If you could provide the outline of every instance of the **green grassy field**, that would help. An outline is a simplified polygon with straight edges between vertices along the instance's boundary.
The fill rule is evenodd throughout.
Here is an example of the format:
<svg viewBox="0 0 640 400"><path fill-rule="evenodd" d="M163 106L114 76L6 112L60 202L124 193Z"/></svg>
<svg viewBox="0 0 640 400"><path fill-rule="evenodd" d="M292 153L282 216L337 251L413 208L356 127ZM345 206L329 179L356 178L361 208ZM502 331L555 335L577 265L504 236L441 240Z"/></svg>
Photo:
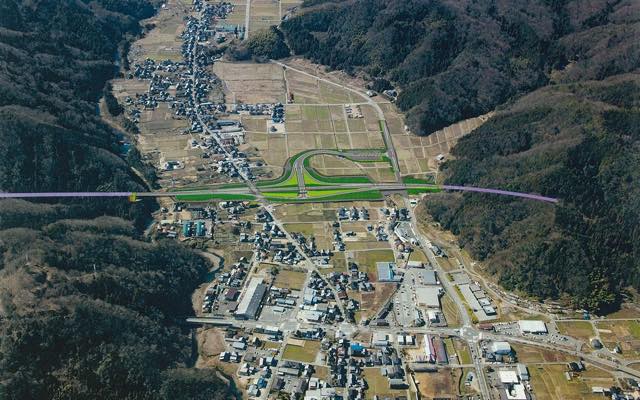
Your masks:
<svg viewBox="0 0 640 400"><path fill-rule="evenodd" d="M556 324L560 333L569 336L586 341L595 336L595 333L592 326L591 322L585 321L557 321Z"/></svg>
<svg viewBox="0 0 640 400"><path fill-rule="evenodd" d="M320 347L320 342L316 341L304 341L304 346L299 346L291 344L286 345L284 350L283 357L285 359L303 362L307 363L311 363L315 361L318 352Z"/></svg>
<svg viewBox="0 0 640 400"><path fill-rule="evenodd" d="M204 194L182 195L176 195L176 200L180 201L197 202L214 201L212 200L232 201L255 200L255 196L246 194L237 194L214 193L210 194Z"/></svg>
<svg viewBox="0 0 640 400"><path fill-rule="evenodd" d="M432 179L428 180L429 179L418 178L411 176L403 176L402 179L403 183L408 184L433 184L435 183Z"/></svg>
<svg viewBox="0 0 640 400"><path fill-rule="evenodd" d="M312 179L316 181L312 183L323 184L330 184L353 183L372 183L368 177L364 176L329 176L323 175L319 173L311 167L310 163L311 157L304 160L305 172L309 174ZM306 178L305 181L306 184Z"/></svg>
<svg viewBox="0 0 640 400"><path fill-rule="evenodd" d="M409 195L416 195L426 193L436 193L441 192L441 189L436 187L427 187L423 188L408 188L407 191Z"/></svg>
<svg viewBox="0 0 640 400"><path fill-rule="evenodd" d="M273 285L280 288L285 288L295 290L301 290L304 284L306 277L306 273L301 271L281 270L276 277Z"/></svg>
<svg viewBox="0 0 640 400"><path fill-rule="evenodd" d="M382 193L377 190L366 191L354 192L322 197L322 200L333 201L345 201L368 200L379 200L383 198Z"/></svg>
<svg viewBox="0 0 640 400"><path fill-rule="evenodd" d="M298 191L288 190L290 191L269 192L265 192L264 194L267 199L297 199L298 195Z"/></svg>

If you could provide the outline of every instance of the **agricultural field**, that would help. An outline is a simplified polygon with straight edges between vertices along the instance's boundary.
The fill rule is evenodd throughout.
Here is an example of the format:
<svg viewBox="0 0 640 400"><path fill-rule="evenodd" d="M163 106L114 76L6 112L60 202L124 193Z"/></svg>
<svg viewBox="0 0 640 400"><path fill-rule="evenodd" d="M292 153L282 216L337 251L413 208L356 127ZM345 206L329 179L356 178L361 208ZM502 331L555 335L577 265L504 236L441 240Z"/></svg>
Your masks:
<svg viewBox="0 0 640 400"><path fill-rule="evenodd" d="M588 321L556 321L556 325L560 333L564 335L573 337L577 339L582 340L588 343L590 339L594 337L595 333L593 329L592 323Z"/></svg>
<svg viewBox="0 0 640 400"><path fill-rule="evenodd" d="M454 302L448 294L446 294L441 297L441 304L443 313L447 322L448 326L453 328L460 327L462 323L461 317L458 309Z"/></svg>
<svg viewBox="0 0 640 400"><path fill-rule="evenodd" d="M435 398L456 398L459 393L459 383L462 378L462 369L457 368L455 369L444 369L436 373L416 373L415 378L417 382L418 389L422 398L430 399Z"/></svg>
<svg viewBox="0 0 640 400"><path fill-rule="evenodd" d="M320 221L332 222L336 220L336 213L337 209L346 205L339 203L311 203L307 204L298 204L294 206L288 205L278 205L275 209L275 214L279 220L285 223L312 222L322 222ZM373 221L380 219L379 208L384 206L383 201L357 201L349 204L357 208L366 207L370 213L370 220Z"/></svg>
<svg viewBox="0 0 640 400"><path fill-rule="evenodd" d="M321 223L297 223L285 224L284 226L287 231L293 233L300 233L306 236L307 238L314 237L317 245L319 249L328 249L332 248L332 241L333 229L329 222L323 222Z"/></svg>
<svg viewBox="0 0 640 400"><path fill-rule="evenodd" d="M470 352L469 347L466 342L458 339L453 339L454 348L457 355L459 364L467 365L473 363Z"/></svg>
<svg viewBox="0 0 640 400"><path fill-rule="evenodd" d="M344 111L344 105L310 105L288 104L286 108L286 119L285 128L287 135L288 150L293 154L310 149L384 149L384 142L375 117L369 122L364 118L349 118ZM362 109L369 107L362 105Z"/></svg>
<svg viewBox="0 0 640 400"><path fill-rule="evenodd" d="M293 70L287 70L285 74L289 93L293 94L293 100L295 104L328 104L341 105L364 101L362 97L348 90L332 84Z"/></svg>
<svg viewBox="0 0 640 400"><path fill-rule="evenodd" d="M182 61L181 49L182 41L179 36L184 29L184 17L191 14L191 2L186 0L167 0L165 8L161 9L157 15L143 22L149 24L153 24L158 27L152 30L146 34L146 36L135 42L131 47L129 57L132 62L137 61L142 61L148 58L158 61L168 60L177 61Z"/></svg>
<svg viewBox="0 0 640 400"><path fill-rule="evenodd" d="M606 348L612 350L617 344L622 349L621 356L628 359L640 359L640 323L636 320L620 320L618 321L598 321L596 325L600 338Z"/></svg>
<svg viewBox="0 0 640 400"><path fill-rule="evenodd" d="M238 25L244 27L245 23L246 7L246 0L224 0L234 5L233 11L228 15L224 23L231 25Z"/></svg>
<svg viewBox="0 0 640 400"><path fill-rule="evenodd" d="M284 359L303 362L308 363L313 363L315 360L317 355L320 348L320 341L291 340L285 347L283 355Z"/></svg>
<svg viewBox="0 0 640 400"><path fill-rule="evenodd" d="M307 274L301 271L285 270L281 269L278 274L277 274L273 283L274 286L280 288L285 288L299 291L303 289Z"/></svg>
<svg viewBox="0 0 640 400"><path fill-rule="evenodd" d="M351 251L347 252L347 260L356 262L358 264L360 271L367 273L370 282L377 282L378 280L376 262L395 262L395 257L393 251L389 248L387 249L364 250L360 251Z"/></svg>
<svg viewBox="0 0 640 400"><path fill-rule="evenodd" d="M609 373L594 368L590 368L586 371L568 381L565 376L566 366L561 364L556 365L529 365L528 369L530 373L533 390L538 400L566 399L602 399L602 395L593 394L591 390L591 386L610 387L616 385L616 381Z"/></svg>
<svg viewBox="0 0 640 400"><path fill-rule="evenodd" d="M572 358L564 353L546 349L534 347L526 345L511 343L512 348L514 351L519 362L526 363L556 363L554 362L562 363L570 361L575 361L575 358Z"/></svg>
<svg viewBox="0 0 640 400"><path fill-rule="evenodd" d="M306 150L317 149L384 149L385 144L380 129L377 113L371 105L354 103L354 99L361 102L365 100L350 91L295 71L287 70L275 64L217 62L212 70L224 83L224 94L227 103L286 103L287 94L293 94L293 102L286 105L284 129L274 133L269 130L268 116L256 116L242 115L241 120L247 132L246 143L240 150L253 150L259 159L264 161L268 179L274 178L281 174L283 165L287 159ZM392 181L394 177L389 163L383 160L379 162L357 162L359 173L379 182ZM346 175L346 171L354 171L353 161L341 161L334 157L317 157L319 173L327 175ZM254 5L259 8L268 6L272 3L268 0Z"/></svg>
<svg viewBox="0 0 640 400"><path fill-rule="evenodd" d="M318 155L310 158L310 167L318 173L327 176L344 176L363 175L369 177L372 181L379 182L392 182L396 180L390 163L385 161L375 162L359 162L353 161L340 157L329 155Z"/></svg>
<svg viewBox="0 0 640 400"><path fill-rule="evenodd" d="M349 297L355 298L360 301L360 316L362 319L367 318L373 318L381 308L395 292L396 288L395 285L390 285L378 283L374 284L375 290L370 292L366 292L354 293L354 295Z"/></svg>
<svg viewBox="0 0 640 400"><path fill-rule="evenodd" d="M274 64L262 64L251 62L228 62L218 61L213 66L213 71L219 78L225 82L225 97L227 103L248 103L246 104L285 102L285 94L286 94L283 71L282 67Z"/></svg>
<svg viewBox="0 0 640 400"><path fill-rule="evenodd" d="M389 389L389 386L387 377L383 376L379 367L375 367L371 368L363 368L363 376L369 387L366 391L366 399L382 398L387 397L406 396L407 392L406 390Z"/></svg>
<svg viewBox="0 0 640 400"><path fill-rule="evenodd" d="M269 27L273 25L278 25L281 19L281 15L280 2L277 0L252 0L250 8L249 31L249 38L255 32Z"/></svg>
<svg viewBox="0 0 640 400"><path fill-rule="evenodd" d="M435 156L442 154L446 157L459 139L481 125L489 118L490 114L465 120L423 137L418 136L406 130L402 115L393 104L381 104L398 156L401 173L404 175L433 176L437 174L439 163Z"/></svg>

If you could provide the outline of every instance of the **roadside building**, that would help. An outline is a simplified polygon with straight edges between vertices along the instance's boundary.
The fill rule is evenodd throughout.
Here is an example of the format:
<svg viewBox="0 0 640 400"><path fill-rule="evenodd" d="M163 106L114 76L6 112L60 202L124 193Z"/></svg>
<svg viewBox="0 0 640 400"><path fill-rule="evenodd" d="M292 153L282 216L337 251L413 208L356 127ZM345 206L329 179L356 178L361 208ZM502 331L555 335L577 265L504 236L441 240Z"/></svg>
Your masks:
<svg viewBox="0 0 640 400"><path fill-rule="evenodd" d="M434 270L424 269L425 270L416 271L416 274L418 278L418 281L423 285L437 285L438 283L436 275L436 273Z"/></svg>
<svg viewBox="0 0 640 400"><path fill-rule="evenodd" d="M519 383L519 378L517 372L513 370L502 370L498 371L499 378L502 384L506 385L515 384Z"/></svg>
<svg viewBox="0 0 640 400"><path fill-rule="evenodd" d="M537 320L518 320L518 324L521 334L547 334L548 332L546 325L543 321Z"/></svg>
<svg viewBox="0 0 640 400"><path fill-rule="evenodd" d="M512 349L509 343L505 341L493 341L490 347L490 351L495 354L504 355L512 354L511 353Z"/></svg>
<svg viewBox="0 0 640 400"><path fill-rule="evenodd" d="M436 286L426 286L422 287L415 287L416 298L418 306L422 306L430 308L440 308L440 304L439 300L440 296L440 287Z"/></svg>
<svg viewBox="0 0 640 400"><path fill-rule="evenodd" d="M425 334L424 339L424 347L425 357L426 361L431 363L435 362L436 356L432 341L430 336Z"/></svg>
<svg viewBox="0 0 640 400"><path fill-rule="evenodd" d="M530 398L523 384L519 384L508 385L505 390L506 390L506 394L505 399L508 400L529 400Z"/></svg>
<svg viewBox="0 0 640 400"><path fill-rule="evenodd" d="M445 345L443 340L439 337L434 337L433 340L433 346L435 350L436 356L436 362L441 365L448 364L448 357Z"/></svg>
<svg viewBox="0 0 640 400"><path fill-rule="evenodd" d="M520 363L516 365L516 370L519 376L521 381L528 381L530 378L529 372L527 366L524 364Z"/></svg>
<svg viewBox="0 0 640 400"><path fill-rule="evenodd" d="M388 262L376 262L378 281L381 282L396 282L401 279L397 276L396 277L394 270L395 264Z"/></svg>
<svg viewBox="0 0 640 400"><path fill-rule="evenodd" d="M404 389L407 387L407 383L402 379L396 378L392 379L389 379L389 387L392 389Z"/></svg>
<svg viewBox="0 0 640 400"><path fill-rule="evenodd" d="M259 277L253 277L250 281L246 289L234 314L237 319L255 319L264 296L267 290L267 286L263 284L263 279Z"/></svg>

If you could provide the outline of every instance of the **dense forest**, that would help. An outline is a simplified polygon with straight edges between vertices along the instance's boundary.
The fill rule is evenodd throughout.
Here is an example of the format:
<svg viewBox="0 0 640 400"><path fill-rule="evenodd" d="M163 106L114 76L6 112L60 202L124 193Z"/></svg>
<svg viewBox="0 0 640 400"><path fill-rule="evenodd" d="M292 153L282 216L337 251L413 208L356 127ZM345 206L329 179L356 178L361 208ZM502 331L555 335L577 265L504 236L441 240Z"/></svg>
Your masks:
<svg viewBox="0 0 640 400"><path fill-rule="evenodd" d="M231 388L217 377L216 371L188 368L193 363L189 336L177 320L192 313L190 295L211 267L205 259L172 242L147 243L137 235L149 219L154 203L119 200L75 199L57 202L0 201L0 399L229 399L235 396ZM137 164L140 156L134 153L125 160L118 156L117 134L97 116L97 101L116 70L113 60L124 40L140 33L139 21L154 14L154 4L146 0L66 0L58 1L0 0L0 191L137 191L145 188L126 162Z"/></svg>
<svg viewBox="0 0 640 400"><path fill-rule="evenodd" d="M543 298L560 298L567 294L576 306L604 311L619 303L623 289L630 286L640 289L640 132L640 74L629 74L598 81L557 85L540 89L516 101L459 142L452 152L456 158L445 163L443 169L449 183L541 193L563 199L557 206L502 197L471 194L435 197L428 202L427 208L436 220L459 236L460 243L488 265L488 272L497 275L502 285Z"/></svg>
<svg viewBox="0 0 640 400"><path fill-rule="evenodd" d="M425 135L459 120L498 109L494 118L459 142L453 151L454 158L443 165L444 182L540 193L562 199L559 206L478 194L433 196L427 205L432 217L459 236L460 243L482 261L505 287L543 298L565 298L577 306L603 311L619 304L624 287L640 288L640 206L639 199L640 141L640 85L637 73L640 68L640 2L629 0L601 1L557 0L516 1L426 0L368 0L352 1L306 0L298 15L282 23L281 29L292 52L333 68L365 76L375 90L398 88L397 105L406 113L408 125L419 135Z"/></svg>
<svg viewBox="0 0 640 400"><path fill-rule="evenodd" d="M281 29L292 52L333 68L389 81L399 90L398 106L407 113L407 123L416 134L425 135L463 119L484 114L510 98L523 94L552 82L569 82L587 79L602 79L612 75L631 71L640 66L640 49L637 45L639 5L637 1L630 0L582 2L578 0L494 1L448 0L371 0L349 1L308 0L297 16L282 23Z"/></svg>
<svg viewBox="0 0 640 400"><path fill-rule="evenodd" d="M276 25L271 27L253 32L246 42L239 43L235 43L227 48L227 53L230 58L237 61L246 60L252 58L257 61L265 61L269 59L277 59L286 57L290 55L290 50L284 40L284 35Z"/></svg>

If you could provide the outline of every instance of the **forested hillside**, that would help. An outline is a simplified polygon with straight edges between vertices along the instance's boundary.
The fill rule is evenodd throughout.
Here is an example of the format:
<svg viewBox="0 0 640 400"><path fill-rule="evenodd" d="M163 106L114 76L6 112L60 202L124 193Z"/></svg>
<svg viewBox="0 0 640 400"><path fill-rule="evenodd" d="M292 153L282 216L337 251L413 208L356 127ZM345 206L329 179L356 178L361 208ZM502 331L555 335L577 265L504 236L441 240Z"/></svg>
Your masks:
<svg viewBox="0 0 640 400"><path fill-rule="evenodd" d="M425 135L457 121L486 113L510 98L523 94L552 82L570 82L588 79L602 79L609 76L630 71L640 66L640 49L638 45L640 5L634 0L605 1L553 0L478 1L464 0L367 0L338 2L315 0L306 2L299 15L284 22L281 27L293 52L336 69L363 73L378 83L376 89L384 89L388 80L401 91L397 103L407 114L408 124L416 134Z"/></svg>
<svg viewBox="0 0 640 400"><path fill-rule="evenodd" d="M461 140L453 151L456 159L445 163L443 169L449 183L539 193L563 199L557 206L496 196L471 194L434 197L426 205L436 220L459 236L460 242L478 258L486 261L489 274L496 274L505 287L524 291L542 298L558 298L567 293L576 305L593 309L606 309L618 303L622 289L630 285L640 290L640 135L640 74L630 74L599 81L559 85L538 90L507 107L482 126Z"/></svg>
<svg viewBox="0 0 640 400"><path fill-rule="evenodd" d="M206 260L174 243L150 243L143 242L136 232L148 221L153 204L142 202L131 205L125 200L74 199L63 202L0 201L0 399L230 399L236 395L213 371L187 368L193 363L189 335L176 320L192 313L190 295L211 267ZM123 39L139 33L139 20L151 16L155 9L148 0L63 0L59 1L0 0L0 191L136 191L144 188L124 160L117 155L117 135L97 117L97 102L107 80L115 74L114 58Z"/></svg>
<svg viewBox="0 0 640 400"><path fill-rule="evenodd" d="M107 80L114 75L114 58L123 35L138 33L138 19L152 14L153 8L145 0L108 0L88 2L91 6L79 1L26 1L19 3L12 0L2 1L0 19L0 189L8 191L46 191L139 190L143 187L134 178L125 162L114 154L117 150L116 137L110 128L101 122L96 112L96 102ZM106 213L134 219L141 225L148 214L146 203L127 204L126 200L96 202L74 201L82 216L97 216ZM127 14L118 13L125 10Z"/></svg>
<svg viewBox="0 0 640 400"><path fill-rule="evenodd" d="M559 206L478 194L433 196L428 203L429 212L446 228L459 235L460 243L486 264L504 286L544 298L566 298L578 306L604 310L619 303L621 290L631 285L640 290L639 201L640 139L639 84L637 72L640 67L640 2L629 0L541 0L533 1L407 0L398 1L376 0L345 1L307 0L297 16L284 22L281 27L291 51L328 66L367 76L377 91L394 85L400 91L397 104L406 113L408 124L416 134L425 135L454 122L499 108L495 117L461 141L453 151L454 159L443 166L446 183L541 193L562 199Z"/></svg>

